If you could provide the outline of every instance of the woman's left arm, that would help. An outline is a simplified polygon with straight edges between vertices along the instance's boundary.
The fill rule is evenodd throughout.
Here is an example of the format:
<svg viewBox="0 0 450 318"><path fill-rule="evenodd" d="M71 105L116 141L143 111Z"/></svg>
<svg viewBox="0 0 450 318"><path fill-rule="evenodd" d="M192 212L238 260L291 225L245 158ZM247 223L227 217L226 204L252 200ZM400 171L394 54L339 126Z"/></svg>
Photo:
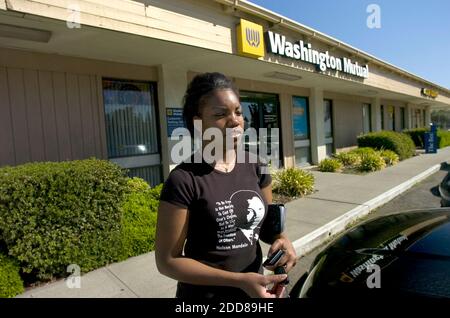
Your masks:
<svg viewBox="0 0 450 318"><path fill-rule="evenodd" d="M292 267L295 266L297 260L297 256L294 248L291 242L288 238L285 232L284 232L276 236L270 247L268 255L270 255L279 249L283 249L285 252L285 254L279 263L287 265L285 269L288 273ZM272 204L273 197L272 196L272 188L271 183L265 187L261 189L263 195L265 199L268 204Z"/></svg>

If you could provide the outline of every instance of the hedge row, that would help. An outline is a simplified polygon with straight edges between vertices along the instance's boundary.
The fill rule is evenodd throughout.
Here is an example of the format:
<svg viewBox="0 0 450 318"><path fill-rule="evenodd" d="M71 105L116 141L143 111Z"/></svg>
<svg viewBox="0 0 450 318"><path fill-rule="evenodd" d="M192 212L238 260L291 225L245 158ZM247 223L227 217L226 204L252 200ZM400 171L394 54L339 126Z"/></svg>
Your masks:
<svg viewBox="0 0 450 318"><path fill-rule="evenodd" d="M126 177L119 167L107 161L90 159L88 160L53 163L30 163L15 167L0 168L0 229L9 254L20 262L25 273L31 273L42 279L48 279L55 275L65 275L67 266L71 264L78 264L83 273L117 260L122 256L119 247L121 243L121 213L119 208L126 188Z"/></svg>
<svg viewBox="0 0 450 318"><path fill-rule="evenodd" d="M124 257L126 258L139 255L154 250L155 236L157 213L162 186L162 184L156 187L150 188L148 184L142 179L138 178L133 178L128 181L129 190L125 197L122 207L123 214L122 225L122 240Z"/></svg>
<svg viewBox="0 0 450 318"><path fill-rule="evenodd" d="M129 179L120 167L108 161L89 159L85 160L53 163L30 163L14 167L5 167L0 169L0 247L20 266L21 274L29 280L44 280L67 276L67 265L77 264L84 273L116 261L151 251L154 246L156 215L161 187L150 188L144 180L136 178Z"/></svg>
<svg viewBox="0 0 450 318"><path fill-rule="evenodd" d="M398 154L400 161L412 157L415 153L415 145L413 141L409 135L402 133L395 132L391 131L381 131L379 132L374 132L362 135L357 138L359 147L369 147L374 148L380 150L391 150Z"/></svg>

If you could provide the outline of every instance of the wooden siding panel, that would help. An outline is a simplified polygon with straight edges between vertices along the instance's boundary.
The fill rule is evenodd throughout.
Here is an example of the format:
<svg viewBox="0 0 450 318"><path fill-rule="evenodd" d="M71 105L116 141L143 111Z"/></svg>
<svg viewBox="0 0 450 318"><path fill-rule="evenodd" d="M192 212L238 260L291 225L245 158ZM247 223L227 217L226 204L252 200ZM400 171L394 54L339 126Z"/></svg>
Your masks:
<svg viewBox="0 0 450 318"><path fill-rule="evenodd" d="M65 73L56 72L52 74L53 84L53 90L55 106L55 114L56 120L57 136L59 148L59 160L69 160L73 159L71 146L70 124L69 119L67 97L66 84L66 80Z"/></svg>
<svg viewBox="0 0 450 318"><path fill-rule="evenodd" d="M91 103L92 109L94 134L95 146L95 156L98 158L104 158L102 151L102 144L100 128L100 122L97 91L96 81L96 77L92 74L89 79L90 80L91 98Z"/></svg>
<svg viewBox="0 0 450 318"><path fill-rule="evenodd" d="M106 144L107 143L106 138L105 112L104 108L103 95L103 91L102 78L99 76L96 77L96 82L98 101L97 108L98 106L99 116L99 126L101 137L102 151L102 155L104 159L108 159L108 154Z"/></svg>
<svg viewBox="0 0 450 318"><path fill-rule="evenodd" d="M80 159L84 158L83 139L83 135L81 119L80 104L80 93L79 89L78 76L74 74L66 74L66 78L68 109L69 118L70 122L70 126L71 146L73 159Z"/></svg>
<svg viewBox="0 0 450 318"><path fill-rule="evenodd" d="M45 156L46 160L51 161L59 161L59 150L57 130L57 123L55 110L54 95L54 91L52 77L52 73L45 71L39 71L39 84L40 92L41 108L43 124L43 132L45 143Z"/></svg>
<svg viewBox="0 0 450 318"><path fill-rule="evenodd" d="M84 157L87 158L95 156L95 138L94 134L93 111L94 105L92 105L91 100L91 91L90 80L89 76L85 75L80 75L79 78L80 104L81 120L83 136L84 153Z"/></svg>
<svg viewBox="0 0 450 318"><path fill-rule="evenodd" d="M38 78L38 74L36 70L25 69L24 72L25 99L26 103L27 115L28 131L30 146L30 155L32 161L45 161L45 144L43 132L39 87Z"/></svg>
<svg viewBox="0 0 450 318"><path fill-rule="evenodd" d="M8 82L10 93L10 100L12 123L14 134L14 143L16 158L16 164L19 164L31 161L29 142L26 104L24 91L25 91L23 75L23 69L11 68L7 70L8 78Z"/></svg>
<svg viewBox="0 0 450 318"><path fill-rule="evenodd" d="M11 120L11 115L10 102L7 73L5 68L0 67L0 150L0 166L7 165L14 165L15 163L14 140L12 123Z"/></svg>

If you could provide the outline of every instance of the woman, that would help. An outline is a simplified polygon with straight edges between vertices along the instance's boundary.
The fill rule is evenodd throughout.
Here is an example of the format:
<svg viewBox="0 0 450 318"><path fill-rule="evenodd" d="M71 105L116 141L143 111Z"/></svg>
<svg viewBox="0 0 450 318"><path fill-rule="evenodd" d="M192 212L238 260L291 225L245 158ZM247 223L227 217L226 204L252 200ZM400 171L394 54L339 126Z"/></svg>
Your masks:
<svg viewBox="0 0 450 318"><path fill-rule="evenodd" d="M184 162L176 167L170 174L163 187L158 215L156 239L156 261L158 269L161 273L178 281L177 296L182 298L191 297L221 298L228 297L280 297L281 288L266 289L269 284L274 286L286 279L286 275L262 275L262 254L258 239L260 227L268 206L272 201L271 178L269 174L262 174L260 165L253 163L237 163L236 146L243 132L244 122L238 92L230 80L220 73L204 73L196 76L189 85L185 95L183 115L191 135L194 133L194 120L200 121L203 133L209 128L215 128L221 130L224 146L227 135L233 139L232 145L224 149L223 156L210 163L203 161L196 163L193 154L190 163ZM282 233L271 242L269 254L281 248L286 251L285 256L276 265L284 265L287 273L295 264L296 256L292 244Z"/></svg>

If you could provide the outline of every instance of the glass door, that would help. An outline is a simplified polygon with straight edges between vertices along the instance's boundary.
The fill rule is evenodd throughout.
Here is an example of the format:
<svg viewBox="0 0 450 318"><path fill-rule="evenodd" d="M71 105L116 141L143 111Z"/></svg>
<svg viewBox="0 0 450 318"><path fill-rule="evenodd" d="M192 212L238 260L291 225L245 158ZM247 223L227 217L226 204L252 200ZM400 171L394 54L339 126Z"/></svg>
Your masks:
<svg viewBox="0 0 450 318"><path fill-rule="evenodd" d="M135 81L110 79L103 79L103 92L107 146L108 158L123 168L128 169L128 174L132 177L136 176L144 179L152 186L161 183L162 179L161 160L159 150L156 109L154 98L155 94L155 88L152 83Z"/></svg>
<svg viewBox="0 0 450 318"><path fill-rule="evenodd" d="M370 132L371 130L371 105L369 104L363 104L362 109L362 115L363 129L363 133L365 134Z"/></svg>
<svg viewBox="0 0 450 318"><path fill-rule="evenodd" d="M333 133L332 111L332 101L327 99L323 99L324 107L324 119L325 139L326 151L326 155L330 157L333 153L334 152Z"/></svg>
<svg viewBox="0 0 450 318"><path fill-rule="evenodd" d="M403 130L405 129L406 125L405 109L406 108L402 107L400 109L400 129Z"/></svg>
<svg viewBox="0 0 450 318"><path fill-rule="evenodd" d="M247 151L255 152L256 146L259 146L261 142L265 143L268 155L271 155L271 147L274 149L278 149L278 157L281 163L282 156L280 138L281 138L280 123L280 116L278 95L274 94L259 93L255 92L241 91L241 103L244 119L244 129L253 128L255 129L257 136L257 141L251 141L245 140L245 146ZM263 138L260 134L259 128L267 128L267 136ZM271 134L276 132L271 129L277 129L278 135L278 140L273 140Z"/></svg>
<svg viewBox="0 0 450 318"><path fill-rule="evenodd" d="M308 98L306 97L292 96L293 112L293 125L294 145L295 161L297 166L302 166L309 165L311 161L310 137L309 116L309 111Z"/></svg>
<svg viewBox="0 0 450 318"><path fill-rule="evenodd" d="M389 130L394 131L395 129L395 110L394 106L387 106L388 113L387 124L386 130Z"/></svg>

